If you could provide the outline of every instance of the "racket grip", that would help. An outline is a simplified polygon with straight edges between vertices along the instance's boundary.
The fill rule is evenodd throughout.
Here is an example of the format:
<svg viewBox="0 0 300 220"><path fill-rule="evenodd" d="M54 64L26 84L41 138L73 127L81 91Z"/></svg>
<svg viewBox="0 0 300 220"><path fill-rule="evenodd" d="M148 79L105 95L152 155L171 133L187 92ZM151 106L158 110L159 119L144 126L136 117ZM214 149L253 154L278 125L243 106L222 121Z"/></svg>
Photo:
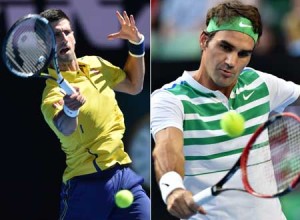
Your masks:
<svg viewBox="0 0 300 220"><path fill-rule="evenodd" d="M210 187L207 188L198 193L193 196L193 198L195 202L196 203L201 206L202 205L206 203L212 199L214 197L212 193L212 188Z"/></svg>
<svg viewBox="0 0 300 220"><path fill-rule="evenodd" d="M64 79L62 79L59 83L60 88L61 88L69 95L70 95L76 92L74 88L70 85L68 81Z"/></svg>

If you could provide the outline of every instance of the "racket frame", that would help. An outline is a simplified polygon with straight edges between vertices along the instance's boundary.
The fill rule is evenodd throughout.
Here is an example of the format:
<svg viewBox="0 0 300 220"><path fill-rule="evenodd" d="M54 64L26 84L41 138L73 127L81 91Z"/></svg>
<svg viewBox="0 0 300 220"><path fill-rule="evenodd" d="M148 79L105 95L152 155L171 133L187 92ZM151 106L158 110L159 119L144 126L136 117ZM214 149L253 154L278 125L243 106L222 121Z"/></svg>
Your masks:
<svg viewBox="0 0 300 220"><path fill-rule="evenodd" d="M11 35L20 24L25 21L29 19L41 19L44 23L48 25L49 21L47 19L40 16L36 14L28 14L17 20L11 27L6 34L3 42L2 51L2 58L9 71L18 76L23 78L38 77L48 78L51 76L40 75L40 73L46 69L46 67L50 65L53 55L54 51L52 47L49 57L45 63L43 68L42 68L37 72L31 72L31 74L25 74L22 72L18 71L14 68L13 68L6 55L6 46ZM51 35L52 42L53 42L53 38ZM51 31L53 32L53 30L51 27ZM54 39L54 44L55 42L55 37ZM53 44L51 45L53 48Z"/></svg>
<svg viewBox="0 0 300 220"><path fill-rule="evenodd" d="M300 118L296 115L290 112L282 112L284 113L277 114L272 116L264 123L258 127L256 131L251 137L242 153L241 157L240 158L240 166L242 177L242 181L246 191L251 194L257 197L264 198L273 198L282 196L292 191L300 181L300 172L293 180L286 189L284 189L273 195L268 195L259 193L254 190L251 186L248 179L247 164L248 158L253 145L261 133L277 120L282 118L283 117L290 117L296 120L300 123Z"/></svg>
<svg viewBox="0 0 300 220"><path fill-rule="evenodd" d="M239 158L236 162L221 180L211 187L209 187L201 191L193 196L194 201L199 205L203 205L204 204L210 200L215 196L225 191L232 190L245 192L247 191L241 188L223 188L223 185L235 174L238 169L240 169L240 156Z"/></svg>
<svg viewBox="0 0 300 220"><path fill-rule="evenodd" d="M263 131L269 126L277 120L283 117L291 117L295 119L300 122L300 118L296 115L292 113L288 112L284 112L276 115L271 116L267 121L259 126L249 140L241 155L234 165L220 181L213 186L205 189L201 191L193 196L194 201L199 205L202 205L210 200L215 196L216 196L222 192L230 190L245 192L257 197L264 198L273 198L277 197L282 196L290 192L299 184L300 180L300 174L290 183L289 187L273 195L263 195L256 192L253 189L250 185L247 176L247 162L250 151L252 147L256 140ZM223 188L223 186L235 173L240 168L242 176L242 180L244 188Z"/></svg>
<svg viewBox="0 0 300 220"><path fill-rule="evenodd" d="M7 33L4 39L2 50L2 57L5 64L9 70L9 71L18 76L24 78L37 77L55 80L62 89L69 95L75 93L75 89L71 86L67 80L65 80L61 74L58 63L57 58L57 48L55 36L54 31L49 21L45 18L37 14L29 14L17 20L12 26ZM34 19L42 21L46 25L49 27L50 34L51 40L51 50L47 60L46 61L44 65L39 71L35 72L36 73L32 72L31 73L26 75L12 67L11 63L9 62L7 57L6 54L6 46L8 42L8 40L10 36L21 23L29 19ZM55 70L57 74L57 79L47 74L42 74L43 71L50 65L51 61L53 61L53 65Z"/></svg>

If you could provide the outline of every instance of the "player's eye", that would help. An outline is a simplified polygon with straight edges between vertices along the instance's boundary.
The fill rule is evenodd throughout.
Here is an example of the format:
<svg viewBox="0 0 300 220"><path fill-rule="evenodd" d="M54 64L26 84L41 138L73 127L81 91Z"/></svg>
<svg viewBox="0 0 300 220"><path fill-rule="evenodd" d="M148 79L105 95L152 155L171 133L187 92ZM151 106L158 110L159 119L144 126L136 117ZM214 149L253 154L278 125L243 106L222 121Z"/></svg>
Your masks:
<svg viewBox="0 0 300 220"><path fill-rule="evenodd" d="M57 37L58 38L63 36L63 35L67 37L68 36L74 32L70 30L65 30L63 31L59 31L55 32L55 37Z"/></svg>
<svg viewBox="0 0 300 220"><path fill-rule="evenodd" d="M231 46L227 44L221 43L220 45L221 49L227 52L228 52L232 51L232 47Z"/></svg>
<svg viewBox="0 0 300 220"><path fill-rule="evenodd" d="M252 53L249 51L242 51L238 53L238 56L242 58L246 57L251 56Z"/></svg>
<svg viewBox="0 0 300 220"><path fill-rule="evenodd" d="M68 36L72 33L74 32L70 30L66 30L62 32L67 36Z"/></svg>

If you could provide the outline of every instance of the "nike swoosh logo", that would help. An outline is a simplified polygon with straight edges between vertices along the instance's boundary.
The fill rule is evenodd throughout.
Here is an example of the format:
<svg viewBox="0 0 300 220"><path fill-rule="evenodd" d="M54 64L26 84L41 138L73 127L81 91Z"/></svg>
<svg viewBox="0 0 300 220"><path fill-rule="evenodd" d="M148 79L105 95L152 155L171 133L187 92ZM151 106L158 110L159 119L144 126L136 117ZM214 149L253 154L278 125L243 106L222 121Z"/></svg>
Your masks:
<svg viewBox="0 0 300 220"><path fill-rule="evenodd" d="M245 28L245 27L248 28L252 28L252 25L245 24L241 21L239 24L239 26Z"/></svg>
<svg viewBox="0 0 300 220"><path fill-rule="evenodd" d="M248 100L252 95L254 92L253 90L251 93L247 95L243 94L243 96L244 100Z"/></svg>
<svg viewBox="0 0 300 220"><path fill-rule="evenodd" d="M161 184L166 186L169 187L170 185L166 183L161 183Z"/></svg>

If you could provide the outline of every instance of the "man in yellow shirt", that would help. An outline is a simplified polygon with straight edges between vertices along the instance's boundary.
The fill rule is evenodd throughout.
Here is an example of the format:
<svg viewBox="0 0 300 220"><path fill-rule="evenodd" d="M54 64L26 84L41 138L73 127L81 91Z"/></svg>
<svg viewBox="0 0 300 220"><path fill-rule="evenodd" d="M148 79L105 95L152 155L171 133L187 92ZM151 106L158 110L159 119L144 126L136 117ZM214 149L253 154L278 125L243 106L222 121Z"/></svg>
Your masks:
<svg viewBox="0 0 300 220"><path fill-rule="evenodd" d="M63 175L63 184L61 194L61 202L60 219L84 220L93 219L129 219L150 219L150 201L142 187L143 179L131 170L128 166L132 161L124 149L122 140L125 128L123 115L115 98L114 90L134 95L142 91L145 70L144 57L144 37L137 29L133 16L128 16L126 12L116 14L121 26L120 32L108 35L109 40L120 38L128 41L129 54L123 70L98 56L85 56L77 59L75 52L75 39L69 18L64 12L58 9L48 9L39 14L48 19L54 30L57 46L58 65L64 77L77 91L71 95L66 95L53 80L47 80L43 93L41 107L45 120L60 140L62 149L65 153L67 166ZM130 189L134 196L134 202L129 208L121 209L116 207L114 200L114 194L122 189ZM57 76L51 64L48 70L50 75Z"/></svg>

